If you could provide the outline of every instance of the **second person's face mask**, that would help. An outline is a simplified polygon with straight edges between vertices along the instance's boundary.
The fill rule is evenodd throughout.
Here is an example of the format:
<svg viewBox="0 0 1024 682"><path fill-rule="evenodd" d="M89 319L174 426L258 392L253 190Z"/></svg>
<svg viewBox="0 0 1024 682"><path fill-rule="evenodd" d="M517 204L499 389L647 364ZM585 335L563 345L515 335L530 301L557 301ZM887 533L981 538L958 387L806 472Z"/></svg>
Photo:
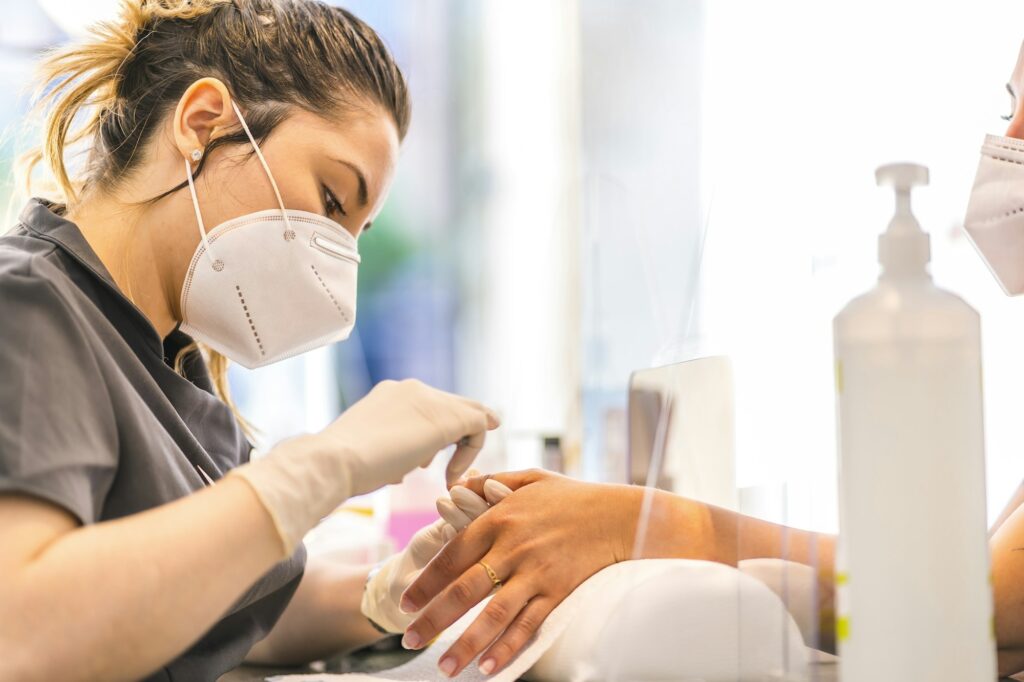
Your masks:
<svg viewBox="0 0 1024 682"><path fill-rule="evenodd" d="M982 147L980 161L965 220L965 229L985 262L1007 294L1013 296L1024 293L1024 140L988 135Z"/></svg>
<svg viewBox="0 0 1024 682"><path fill-rule="evenodd" d="M181 292L182 331L248 369L260 367L348 337L354 325L356 312L357 271L360 260L355 237L339 224L319 214L286 209L269 167L234 101L233 108L269 180L280 208L251 213L223 222L207 233L202 217L189 160L184 163L201 239L188 268Z"/></svg>

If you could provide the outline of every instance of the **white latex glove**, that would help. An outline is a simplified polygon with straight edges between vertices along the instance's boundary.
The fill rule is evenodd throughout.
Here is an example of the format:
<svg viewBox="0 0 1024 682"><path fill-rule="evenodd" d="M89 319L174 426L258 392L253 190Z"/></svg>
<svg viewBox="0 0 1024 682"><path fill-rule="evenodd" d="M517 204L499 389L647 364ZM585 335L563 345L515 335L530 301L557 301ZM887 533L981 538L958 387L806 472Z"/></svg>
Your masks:
<svg viewBox="0 0 1024 682"><path fill-rule="evenodd" d="M371 572L365 587L361 604L361 612L380 628L392 633L400 633L416 617L402 612L398 605L402 593L427 564L456 533L453 527L443 520L439 520L421 529L415 534L406 548L393 556Z"/></svg>
<svg viewBox="0 0 1024 682"><path fill-rule="evenodd" d="M492 411L477 402L432 388L418 381L383 381L320 433L298 437L281 443L263 458L231 470L228 474L242 477L250 484L272 518L282 542L283 556L289 556L307 531L349 497L370 492L390 483L398 483L412 468L428 465L438 451L452 444L458 445L447 467L448 481L456 480L469 466L483 445L486 431L498 427L499 421Z"/></svg>
<svg viewBox="0 0 1024 682"><path fill-rule="evenodd" d="M399 598L427 564L455 535L492 505L497 503L513 491L497 480L488 480L485 484L486 501L467 488L454 485L450 492L451 498L438 498L437 507L442 519L418 531L405 549L389 559L373 572L367 582L361 605L363 614L383 629L395 633L402 632L415 618L417 614L405 614L399 607Z"/></svg>
<svg viewBox="0 0 1024 682"><path fill-rule="evenodd" d="M417 614L405 614L399 607L399 598L427 564L457 533L457 528L445 520L447 516L416 532L406 548L389 559L372 572L365 587L361 607L362 613L381 628L392 633L402 632L415 618ZM488 508L487 503L470 490L462 488L465 494L460 497L468 505L468 511L462 511L447 498L437 499L438 510L446 503L459 514L457 520L466 524Z"/></svg>
<svg viewBox="0 0 1024 682"><path fill-rule="evenodd" d="M458 485L452 487L450 491L450 499L442 498L437 501L437 508L439 515L458 531L463 530L471 521L512 493L512 490L497 480L489 479L484 483L484 490L486 501L469 489Z"/></svg>

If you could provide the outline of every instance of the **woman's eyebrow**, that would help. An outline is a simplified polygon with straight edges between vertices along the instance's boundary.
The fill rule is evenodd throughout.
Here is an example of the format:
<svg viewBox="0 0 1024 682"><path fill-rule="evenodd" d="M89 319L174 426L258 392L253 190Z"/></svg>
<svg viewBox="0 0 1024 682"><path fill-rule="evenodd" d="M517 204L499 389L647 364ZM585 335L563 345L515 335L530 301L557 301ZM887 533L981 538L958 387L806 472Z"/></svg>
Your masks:
<svg viewBox="0 0 1024 682"><path fill-rule="evenodd" d="M358 200L361 208L366 206L368 202L368 191L366 179L364 174L360 168L352 163L342 159L334 159L334 160L350 169L356 175L358 183Z"/></svg>

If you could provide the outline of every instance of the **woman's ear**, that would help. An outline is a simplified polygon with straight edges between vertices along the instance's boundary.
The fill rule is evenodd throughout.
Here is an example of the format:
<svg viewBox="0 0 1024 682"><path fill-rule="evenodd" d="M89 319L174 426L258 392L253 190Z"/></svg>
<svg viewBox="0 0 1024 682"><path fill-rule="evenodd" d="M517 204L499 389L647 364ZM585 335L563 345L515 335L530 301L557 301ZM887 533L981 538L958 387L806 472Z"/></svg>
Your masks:
<svg viewBox="0 0 1024 682"><path fill-rule="evenodd" d="M225 85L217 78L207 77L198 80L188 87L179 100L172 121L172 126L175 146L185 159L192 161L198 160L195 154L197 150L201 153L208 144L216 129L226 127L236 122L236 117L231 104L231 97Z"/></svg>

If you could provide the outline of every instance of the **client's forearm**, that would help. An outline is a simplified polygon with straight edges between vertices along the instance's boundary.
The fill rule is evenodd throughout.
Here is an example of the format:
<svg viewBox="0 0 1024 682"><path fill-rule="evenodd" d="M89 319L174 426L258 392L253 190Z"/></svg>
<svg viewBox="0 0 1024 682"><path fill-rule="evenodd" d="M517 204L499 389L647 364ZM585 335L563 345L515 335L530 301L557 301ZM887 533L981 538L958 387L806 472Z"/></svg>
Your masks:
<svg viewBox="0 0 1024 682"><path fill-rule="evenodd" d="M750 559L773 558L802 564L813 568L817 577L814 597L817 607L818 641L806 643L823 651L836 652L835 577L835 537L783 526L715 507L709 507L715 530L716 543L721 554L735 558L736 562Z"/></svg>
<svg viewBox="0 0 1024 682"><path fill-rule="evenodd" d="M835 537L782 526L658 490L654 495L641 554L642 558L693 558L717 561L735 566L745 559L775 558L811 566L817 574L817 600L820 640L817 646L827 651L835 650L835 618L834 595L835 573Z"/></svg>

